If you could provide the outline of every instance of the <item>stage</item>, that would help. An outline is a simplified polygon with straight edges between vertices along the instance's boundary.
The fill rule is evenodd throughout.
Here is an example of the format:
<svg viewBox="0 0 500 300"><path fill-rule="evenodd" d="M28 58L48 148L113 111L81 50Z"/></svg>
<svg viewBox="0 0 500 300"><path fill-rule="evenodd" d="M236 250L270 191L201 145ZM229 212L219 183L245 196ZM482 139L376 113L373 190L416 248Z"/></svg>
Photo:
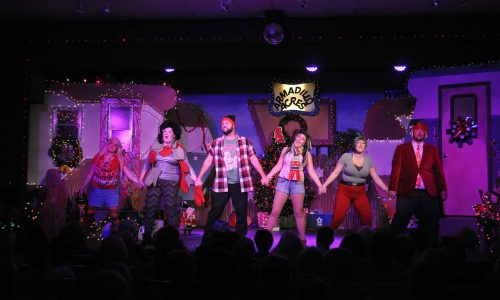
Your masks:
<svg viewBox="0 0 500 300"><path fill-rule="evenodd" d="M445 236L454 236L462 227L468 227L477 232L477 227L475 217L464 217L450 216L441 219L440 224L440 237ZM185 235L181 234L181 240L189 251L193 251L200 245L203 234L203 228L197 228L192 231L190 235ZM337 248L345 236L356 231L339 229L335 231L334 241L331 248ZM307 241L307 246L316 246L316 229L309 229L306 231ZM273 231L274 242L273 243L273 248L276 246L284 232L289 231L295 231L290 229L283 229L279 231ZM253 240L255 234L258 229L257 227L249 227L247 237ZM373 232L378 229L372 228Z"/></svg>

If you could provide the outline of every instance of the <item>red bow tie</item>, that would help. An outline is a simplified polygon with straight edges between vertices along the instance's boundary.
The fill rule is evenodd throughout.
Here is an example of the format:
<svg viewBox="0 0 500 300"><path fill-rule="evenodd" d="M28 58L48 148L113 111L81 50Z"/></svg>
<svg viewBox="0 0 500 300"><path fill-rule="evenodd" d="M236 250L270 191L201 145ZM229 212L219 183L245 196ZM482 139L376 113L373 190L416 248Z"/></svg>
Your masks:
<svg viewBox="0 0 500 300"><path fill-rule="evenodd" d="M160 151L160 155L163 157L168 156L172 154L172 150L170 145L165 145L163 149Z"/></svg>

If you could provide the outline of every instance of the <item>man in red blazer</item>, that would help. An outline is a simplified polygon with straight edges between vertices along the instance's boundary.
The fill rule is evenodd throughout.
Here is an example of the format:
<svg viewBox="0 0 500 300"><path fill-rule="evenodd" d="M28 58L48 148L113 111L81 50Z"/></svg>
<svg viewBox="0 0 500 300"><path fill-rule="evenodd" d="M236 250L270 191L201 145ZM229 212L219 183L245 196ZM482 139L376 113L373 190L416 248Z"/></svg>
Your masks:
<svg viewBox="0 0 500 300"><path fill-rule="evenodd" d="M410 133L412 138L411 142L400 145L395 150L392 163L392 168L389 187L390 194L397 197L396 208L396 212L392 221L390 229L392 234L396 235L403 232L406 228L413 214L415 214L419 222L419 227L428 236L430 244L436 244L438 240L439 230L439 220L441 208L441 198L444 202L447 197L447 192L446 183L438 150L436 147L430 144L424 144L428 130L425 124L420 119L413 124Z"/></svg>

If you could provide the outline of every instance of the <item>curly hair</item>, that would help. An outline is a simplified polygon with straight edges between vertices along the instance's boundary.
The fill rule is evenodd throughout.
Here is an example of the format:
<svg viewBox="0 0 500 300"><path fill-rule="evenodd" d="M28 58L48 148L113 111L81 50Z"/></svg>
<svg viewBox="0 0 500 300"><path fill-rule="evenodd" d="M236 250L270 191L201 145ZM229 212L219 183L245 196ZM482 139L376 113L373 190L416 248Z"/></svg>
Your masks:
<svg viewBox="0 0 500 300"><path fill-rule="evenodd" d="M163 144L163 135L162 131L167 128L171 128L174 134L176 140L179 140L181 137L182 132L180 126L173 122L168 120L166 120L160 125L158 134L157 139L160 144Z"/></svg>

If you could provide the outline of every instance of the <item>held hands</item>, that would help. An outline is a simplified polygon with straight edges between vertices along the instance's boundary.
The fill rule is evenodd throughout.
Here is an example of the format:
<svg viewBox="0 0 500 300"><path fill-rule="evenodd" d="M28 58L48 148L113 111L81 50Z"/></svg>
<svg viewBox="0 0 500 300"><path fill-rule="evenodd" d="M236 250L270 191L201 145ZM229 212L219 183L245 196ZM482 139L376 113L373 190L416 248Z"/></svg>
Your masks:
<svg viewBox="0 0 500 300"><path fill-rule="evenodd" d="M199 179L201 178L197 178L194 182L194 185L197 186L201 186L202 184L201 180Z"/></svg>
<svg viewBox="0 0 500 300"><path fill-rule="evenodd" d="M320 187L319 185L319 195L325 194L327 191L327 187L325 185L321 185Z"/></svg>
<svg viewBox="0 0 500 300"><path fill-rule="evenodd" d="M269 181L271 180L267 177L269 176L264 176L262 177L261 178L260 183L265 186L269 186Z"/></svg>

